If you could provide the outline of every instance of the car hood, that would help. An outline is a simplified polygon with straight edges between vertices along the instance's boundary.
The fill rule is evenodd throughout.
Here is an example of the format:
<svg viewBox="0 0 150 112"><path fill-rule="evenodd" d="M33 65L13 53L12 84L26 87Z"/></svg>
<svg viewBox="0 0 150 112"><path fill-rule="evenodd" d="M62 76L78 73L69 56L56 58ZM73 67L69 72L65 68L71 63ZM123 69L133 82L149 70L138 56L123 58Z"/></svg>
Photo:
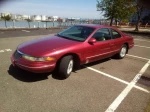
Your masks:
<svg viewBox="0 0 150 112"><path fill-rule="evenodd" d="M79 43L79 42L71 40L70 40L56 36L52 36L50 37L46 37L38 39L37 39L27 42L24 43L19 45L18 48L19 51L25 54L27 54L33 56L38 56L36 57L44 56L51 52L55 50L57 50L63 47L66 47L71 45L72 46L74 44Z"/></svg>

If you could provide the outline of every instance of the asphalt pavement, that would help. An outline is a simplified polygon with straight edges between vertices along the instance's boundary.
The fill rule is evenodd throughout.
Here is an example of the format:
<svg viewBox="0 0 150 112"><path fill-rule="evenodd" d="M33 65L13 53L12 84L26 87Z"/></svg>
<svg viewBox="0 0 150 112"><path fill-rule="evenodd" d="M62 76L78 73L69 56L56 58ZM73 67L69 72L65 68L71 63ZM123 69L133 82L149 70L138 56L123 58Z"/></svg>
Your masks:
<svg viewBox="0 0 150 112"><path fill-rule="evenodd" d="M18 37L31 36L46 35L51 34L55 34L63 30L63 28L50 28L48 29L43 28L39 29L20 29L12 30L14 29L8 30L0 30L0 38L5 38L14 37Z"/></svg>
<svg viewBox="0 0 150 112"><path fill-rule="evenodd" d="M50 36L60 31L60 30L40 29L42 30L36 30L16 31L17 33L12 32L14 31L7 31L0 34L0 89L0 111L3 112L106 112L146 112L150 112L150 67L148 67L150 63L150 40L142 37L138 35L134 35L135 47L130 50L128 55L123 59L120 60L112 58L107 59L96 62L82 66L78 71L72 73L68 79L64 80L61 79L52 73L40 74L36 74L19 69L15 69L11 64L10 57L20 43L34 39L43 37L47 35Z"/></svg>

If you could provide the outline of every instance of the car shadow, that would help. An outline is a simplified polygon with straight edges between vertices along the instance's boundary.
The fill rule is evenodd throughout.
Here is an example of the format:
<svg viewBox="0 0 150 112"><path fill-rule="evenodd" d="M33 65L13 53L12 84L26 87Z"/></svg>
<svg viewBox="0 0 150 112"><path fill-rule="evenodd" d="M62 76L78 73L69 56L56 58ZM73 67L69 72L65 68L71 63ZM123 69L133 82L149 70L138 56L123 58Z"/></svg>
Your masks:
<svg viewBox="0 0 150 112"><path fill-rule="evenodd" d="M15 79L25 82L34 82L48 79L48 76L52 73L49 73L39 74L26 71L16 67L12 67L14 66L12 65L11 64L8 71L9 75L13 76Z"/></svg>
<svg viewBox="0 0 150 112"><path fill-rule="evenodd" d="M58 71L56 70L52 71L54 72L48 73L39 73L41 74L29 72L21 69L17 67L13 67L13 65L10 65L9 69L8 71L9 75L13 76L15 79L25 82L35 82L43 80L47 80L49 78L47 77L51 75L52 77L53 78L57 80L64 80L67 78L62 78L59 74L58 76ZM86 69L86 66L90 67L91 66L98 64L103 63L107 61L111 60L111 58L106 58L108 59L102 59L104 60L97 61L87 64L80 66L79 69L78 69L72 72L77 73L77 71L84 69Z"/></svg>

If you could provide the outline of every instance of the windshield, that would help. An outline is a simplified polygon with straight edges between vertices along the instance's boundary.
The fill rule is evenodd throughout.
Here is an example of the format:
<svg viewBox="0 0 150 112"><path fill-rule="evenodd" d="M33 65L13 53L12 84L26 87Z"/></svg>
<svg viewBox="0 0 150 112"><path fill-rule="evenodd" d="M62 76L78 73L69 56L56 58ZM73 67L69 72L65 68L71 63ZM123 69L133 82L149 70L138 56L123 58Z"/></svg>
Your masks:
<svg viewBox="0 0 150 112"><path fill-rule="evenodd" d="M73 26L57 34L59 36L64 38L73 40L78 41L83 41L81 42L85 41L94 30L94 28L92 28L84 26Z"/></svg>

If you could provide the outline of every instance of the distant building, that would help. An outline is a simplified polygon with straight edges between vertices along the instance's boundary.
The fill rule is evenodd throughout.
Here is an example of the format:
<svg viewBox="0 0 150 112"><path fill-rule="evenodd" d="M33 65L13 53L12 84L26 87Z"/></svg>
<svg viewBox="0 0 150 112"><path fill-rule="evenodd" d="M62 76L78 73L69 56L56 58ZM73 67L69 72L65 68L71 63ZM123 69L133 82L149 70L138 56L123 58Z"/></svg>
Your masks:
<svg viewBox="0 0 150 112"><path fill-rule="evenodd" d="M78 18L70 17L72 18L67 18L67 21L80 21L81 19L82 18Z"/></svg>
<svg viewBox="0 0 150 112"><path fill-rule="evenodd" d="M32 18L31 19L35 21L41 21L41 16L39 15L34 15L30 17Z"/></svg>
<svg viewBox="0 0 150 112"><path fill-rule="evenodd" d="M31 19L35 21L45 21L49 18L47 16L43 15L35 15L31 16Z"/></svg>
<svg viewBox="0 0 150 112"><path fill-rule="evenodd" d="M53 18L51 17L47 17L48 22L49 21L53 21Z"/></svg>
<svg viewBox="0 0 150 112"><path fill-rule="evenodd" d="M17 18L16 14L11 14L11 18L12 20L16 20Z"/></svg>
<svg viewBox="0 0 150 112"><path fill-rule="evenodd" d="M26 20L31 18L30 17L29 15L22 15L22 20Z"/></svg>
<svg viewBox="0 0 150 112"><path fill-rule="evenodd" d="M43 15L41 17L41 21L45 21L49 18L47 16Z"/></svg>
<svg viewBox="0 0 150 112"><path fill-rule="evenodd" d="M16 16L16 20L23 20L22 17L22 15L18 14Z"/></svg>
<svg viewBox="0 0 150 112"><path fill-rule="evenodd" d="M58 21L56 20L60 17L56 16L53 16L51 17L53 21Z"/></svg>

